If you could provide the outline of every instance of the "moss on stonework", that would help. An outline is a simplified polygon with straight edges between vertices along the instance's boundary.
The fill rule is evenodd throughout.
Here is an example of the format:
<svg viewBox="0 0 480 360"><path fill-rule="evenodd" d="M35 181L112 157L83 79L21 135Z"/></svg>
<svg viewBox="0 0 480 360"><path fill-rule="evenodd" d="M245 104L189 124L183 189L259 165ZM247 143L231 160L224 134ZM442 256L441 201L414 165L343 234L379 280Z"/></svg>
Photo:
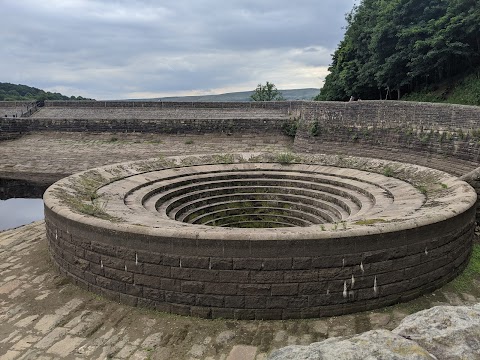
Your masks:
<svg viewBox="0 0 480 360"><path fill-rule="evenodd" d="M387 220L378 218L376 219L369 219L356 221L354 224L357 225L373 225L379 223L384 223L388 222Z"/></svg>

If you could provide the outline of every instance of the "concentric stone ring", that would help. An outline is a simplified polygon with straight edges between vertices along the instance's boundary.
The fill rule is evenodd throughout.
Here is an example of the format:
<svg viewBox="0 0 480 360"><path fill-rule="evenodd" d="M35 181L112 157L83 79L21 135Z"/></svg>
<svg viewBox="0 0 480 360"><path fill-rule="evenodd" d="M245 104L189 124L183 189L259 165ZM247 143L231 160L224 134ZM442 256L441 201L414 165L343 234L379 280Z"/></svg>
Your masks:
<svg viewBox="0 0 480 360"><path fill-rule="evenodd" d="M71 176L56 183L45 193L46 225L52 257L62 272L87 289L132 304L185 315L247 319L273 319L328 316L375 308L410 299L439 286L453 278L465 266L470 253L474 226L476 193L469 185L443 172L412 165L368 159L315 156L280 156L261 154L234 154L160 159L107 166Z"/></svg>
<svg viewBox="0 0 480 360"><path fill-rule="evenodd" d="M99 188L99 195L106 200L105 212L133 223L141 223L152 227L179 226L169 220L191 224L235 228L266 228L307 227L321 224L357 221L366 218L382 217L385 222L392 217L412 213L423 205L426 197L409 183L393 178L352 169L347 170L331 166L295 164L285 167L270 163L246 163L240 164L201 165L155 171L128 177ZM209 228L203 231L213 231Z"/></svg>

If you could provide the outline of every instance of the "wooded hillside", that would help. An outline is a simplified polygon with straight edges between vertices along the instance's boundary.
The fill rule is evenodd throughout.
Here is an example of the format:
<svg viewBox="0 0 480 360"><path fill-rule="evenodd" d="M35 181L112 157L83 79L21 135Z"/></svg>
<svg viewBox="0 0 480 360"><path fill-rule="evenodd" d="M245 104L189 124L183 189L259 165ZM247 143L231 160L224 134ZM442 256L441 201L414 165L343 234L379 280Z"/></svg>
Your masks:
<svg viewBox="0 0 480 360"><path fill-rule="evenodd" d="M320 94L315 100L346 100L352 96L363 99L399 99L403 94L424 89L433 84L437 84L460 74L475 73L480 65L480 2L476 0L364 0L347 15L348 23L345 36L334 53L330 70Z"/></svg>
<svg viewBox="0 0 480 360"><path fill-rule="evenodd" d="M34 101L49 100L85 100L87 99L80 96L77 97L73 96L69 97L58 93L47 92L43 90L25 85L6 83L0 83L0 101L15 101L30 100Z"/></svg>

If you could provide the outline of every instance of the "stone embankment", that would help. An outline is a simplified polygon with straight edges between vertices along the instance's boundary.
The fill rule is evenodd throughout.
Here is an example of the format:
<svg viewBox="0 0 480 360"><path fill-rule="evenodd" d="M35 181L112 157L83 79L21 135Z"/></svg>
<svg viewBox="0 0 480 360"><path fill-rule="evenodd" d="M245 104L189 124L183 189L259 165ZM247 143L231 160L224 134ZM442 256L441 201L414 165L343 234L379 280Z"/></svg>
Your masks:
<svg viewBox="0 0 480 360"><path fill-rule="evenodd" d="M25 133L43 131L95 132L132 132L174 134L210 134L214 133L227 134L259 134L270 133L281 134L282 126L289 118L293 110L294 103L286 102L265 105L265 103L184 103L140 102L97 102L93 101L71 102L54 102L46 101L45 106L28 118L12 119L0 121L0 127L3 131Z"/></svg>

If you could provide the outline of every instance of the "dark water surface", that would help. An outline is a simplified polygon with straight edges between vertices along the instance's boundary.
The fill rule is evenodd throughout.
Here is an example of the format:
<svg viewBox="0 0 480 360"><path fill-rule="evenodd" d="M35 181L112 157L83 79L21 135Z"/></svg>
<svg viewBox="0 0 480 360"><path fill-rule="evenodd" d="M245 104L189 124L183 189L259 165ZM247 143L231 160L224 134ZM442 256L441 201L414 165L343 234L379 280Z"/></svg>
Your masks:
<svg viewBox="0 0 480 360"><path fill-rule="evenodd" d="M26 180L6 179L0 179L0 231L13 228L33 222L44 218L42 196L48 185L25 181Z"/></svg>

